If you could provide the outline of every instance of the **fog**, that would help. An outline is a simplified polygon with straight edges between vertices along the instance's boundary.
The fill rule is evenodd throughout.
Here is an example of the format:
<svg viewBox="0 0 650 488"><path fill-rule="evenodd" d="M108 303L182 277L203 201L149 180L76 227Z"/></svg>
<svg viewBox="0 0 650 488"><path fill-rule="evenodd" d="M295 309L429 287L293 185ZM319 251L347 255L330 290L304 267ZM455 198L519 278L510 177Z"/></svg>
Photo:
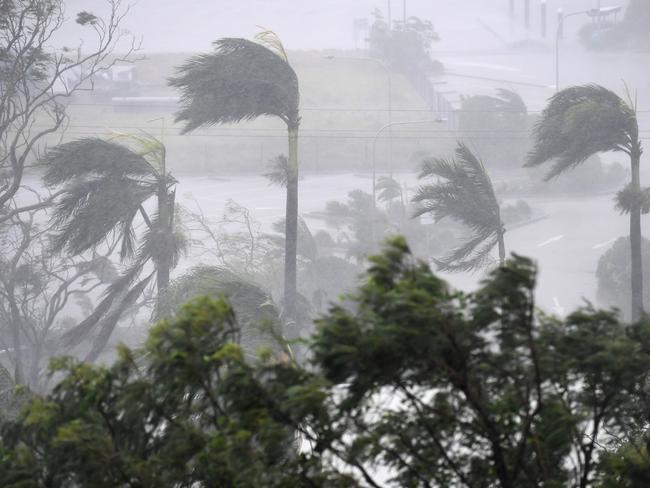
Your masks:
<svg viewBox="0 0 650 488"><path fill-rule="evenodd" d="M431 345L457 338L446 327L473 331L466 343L483 349L460 354L461 361L491 355L515 351L535 385L526 384L524 416L498 425L531 425L551 401L542 400L543 381L533 343L575 326L573 312L584 306L613 311L593 319L632 340L628 323L643 323L650 308L650 242L644 237L650 203L647 145L650 141L650 0L203 0L11 0L0 5L0 418L15 418L27 400L13 391L21 384L35 395L58 395L55 384L74 370L49 374L49 360L66 355L88 364L124 366L110 371L164 375L164 347L186 333L193 352L218 363L217 377L241 358L227 347L212 352L207 338L194 343L200 326L242 346L242 359L263 385L276 365L292 364L308 375L332 374L309 384L327 389L329 413L350 408L357 416L341 429L340 446L303 472L327 466L342 477L322 486L341 486L347 473L366 487L374 475L389 486L519 486L496 468L458 468L449 457L440 462L441 475L408 470L385 452L354 462L344 455L348 435L360 436L369 418L386 418L414 399L446 413L471 400L471 387L440 407L437 398L463 381L422 385L417 354L456 354ZM594 429L589 453L579 441L557 466L579 465L578 474L557 477L568 486L596 486L589 456L602 447L602 459L635 436L621 430L609 440L598 437L601 418L583 421ZM392 356L395 338L361 341L376 330L409 332L409 326L436 320L445 315L443 334L420 350L415 342ZM319 454L314 411L290 426L294 452ZM479 436L466 445L448 430L449 452L469 467L468 450L494 449L496 435ZM403 362L404 384L367 373L384 360L388 366ZM352 340L354 325L357 354L377 347L377 365L346 357L352 345L326 341ZM528 336L508 344L508 327L526 315ZM558 386L558 398L584 388L589 380L566 373L578 383ZM159 480L159 486L210 486L211 481ZM154 437L174 423L172 416L147 427ZM483 412L474 404L455 420L482 419ZM529 486L543 486L541 474L526 465ZM469 476L498 476L501 483L471 484ZM507 375L486 381L486 388L518 381ZM133 357L115 351L121 342L137 351ZM78 471L65 486L87 486ZM647 382L640 379L625 391L647 391ZM514 291L507 287L525 275L529 281ZM523 442L518 459L535 450ZM191 353L168 353L183 362ZM526 314L510 311L526 302ZM475 324L495 315L482 330ZM542 345L555 355L555 341ZM192 402L190 389L177 394ZM258 478L248 486L267 486Z"/></svg>

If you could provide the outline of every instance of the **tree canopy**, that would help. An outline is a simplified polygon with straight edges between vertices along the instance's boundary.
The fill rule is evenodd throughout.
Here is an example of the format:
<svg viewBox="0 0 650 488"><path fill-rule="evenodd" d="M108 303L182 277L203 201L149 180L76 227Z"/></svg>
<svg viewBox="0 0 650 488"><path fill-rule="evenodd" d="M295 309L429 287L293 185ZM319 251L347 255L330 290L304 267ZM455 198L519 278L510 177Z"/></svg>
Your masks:
<svg viewBox="0 0 650 488"><path fill-rule="evenodd" d="M534 299L536 268L531 260L516 255L489 274L477 291L469 294L454 291L424 263L413 259L403 238L396 238L372 261L363 285L317 321L317 330L310 340L312 364L308 369L262 346L256 359L243 355L236 315L225 300L202 298L185 307L174 319L158 323L141 351L121 347L118 361L108 368L68 360L55 361L53 369L64 376L50 394L33 399L16 419L5 421L0 430L0 483L4 486L279 486L548 487L630 486L649 475L644 430L648 417L647 373L650 369L650 322L624 325L614 313L586 307L561 320L536 311Z"/></svg>

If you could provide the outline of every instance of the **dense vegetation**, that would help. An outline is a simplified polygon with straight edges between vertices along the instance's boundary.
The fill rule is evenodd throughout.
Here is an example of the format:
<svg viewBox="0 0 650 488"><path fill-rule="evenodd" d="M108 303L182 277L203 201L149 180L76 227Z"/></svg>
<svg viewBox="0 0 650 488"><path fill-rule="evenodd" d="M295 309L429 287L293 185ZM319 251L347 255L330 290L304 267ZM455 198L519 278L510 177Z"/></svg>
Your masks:
<svg viewBox="0 0 650 488"><path fill-rule="evenodd" d="M257 359L246 358L242 351L237 316L226 300L199 299L184 307L178 315L153 327L143 349L120 348L119 359L109 367L94 366L69 359L54 361L53 369L61 378L50 394L28 401L21 413L0 429L0 481L3 486L286 486L491 486L508 487L569 486L631 486L650 475L644 428L648 418L647 373L650 368L650 321L624 326L615 314L586 307L561 320L536 311L534 297L536 270L532 261L516 255L490 274L477 291L467 294L453 291L422 262L413 259L403 239L395 238L379 256L373 257L363 285L317 320L317 331L308 339L312 363L306 368L266 346L259 347Z"/></svg>
<svg viewBox="0 0 650 488"><path fill-rule="evenodd" d="M186 58L165 86L181 99L175 122L184 124L180 134L267 117L282 123L282 155L254 157L260 174L270 158L269 182L287 189L285 218L262 225L249 209L229 199L224 209L187 208L175 197L183 184L170 174L164 116L156 120L136 111L129 120L161 121L162 135L123 133L67 138L66 125L87 102L102 98L90 89L100 77L107 84L116 65L137 60L138 45L120 26L128 11L119 0L106 0L106 19L83 10L74 20L96 38L75 48L50 46L66 22L63 0L4 0L0 4L0 487L306 486L512 487L634 487L650 485L649 421L650 323L646 315L648 242L641 237L641 215L650 212L650 189L640 186L641 140L635 99L596 85L573 86L557 92L534 120L519 93L498 89L494 95L464 95L455 121L437 118L426 123L449 123L422 146L407 134L402 150L390 154L391 174L378 175L373 144L372 194L356 189L309 216L299 213L299 127L314 98L301 105L303 79L276 34L266 29L253 39L221 38L212 52ZM630 218L630 237L618 239L600 260L597 274L600 301L623 310L598 310L589 304L565 317L550 316L535 307L536 265L531 259L506 253L506 231L541 217L526 201L504 202L506 195L611 190L626 178L631 181L616 194L615 207ZM442 74L442 66L432 59L437 33L431 22L413 17L390 23L376 10L369 32L369 59L386 70L392 119L392 100L408 87L431 103L432 77ZM367 155L345 154L360 168L369 169L367 133L386 126L381 108L378 116L350 115ZM623 23L629 46L640 44L647 8L632 0ZM454 291L429 265L443 272L483 271L477 291ZM315 132L351 133L326 115L327 128L301 135L304 160L319 154L318 138L340 138ZM631 166L602 166L599 153L623 153ZM399 174L420 165L419 188L408 188ZM546 180L565 175L559 184L543 187L538 167L550 164ZM339 84L332 80L328 97L340 102ZM174 165L188 164L196 152L187 152ZM142 345L127 324L149 337ZM114 347L121 334L133 344Z"/></svg>

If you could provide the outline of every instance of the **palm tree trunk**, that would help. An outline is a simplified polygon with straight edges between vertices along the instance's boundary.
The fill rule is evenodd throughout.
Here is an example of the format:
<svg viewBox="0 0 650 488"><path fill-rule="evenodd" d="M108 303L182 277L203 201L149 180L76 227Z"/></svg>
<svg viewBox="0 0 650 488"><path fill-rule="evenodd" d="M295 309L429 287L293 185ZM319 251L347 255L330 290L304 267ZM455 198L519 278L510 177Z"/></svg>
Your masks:
<svg viewBox="0 0 650 488"><path fill-rule="evenodd" d="M641 213L640 202L636 202L630 212L630 235L631 257L631 318L633 322L639 321L643 313L643 273L641 247ZM631 156L632 184L632 189L636 195L640 195L641 190L640 185L640 158L641 154L640 150L634 150Z"/></svg>
<svg viewBox="0 0 650 488"><path fill-rule="evenodd" d="M505 231L502 227L498 232L497 236L498 240L499 262L501 267L505 265L506 251L505 246L504 235Z"/></svg>
<svg viewBox="0 0 650 488"><path fill-rule="evenodd" d="M159 238L164 247L156 264L157 268L156 270L157 288L159 294L168 287L170 276L170 255L171 229L169 224L171 220L170 211L170 201L166 183L164 177L159 184L157 199L158 201L158 212Z"/></svg>
<svg viewBox="0 0 650 488"><path fill-rule="evenodd" d="M284 283L284 314L287 321L295 321L296 317L297 283L297 273L296 269L297 251L298 194L298 124L289 125L288 138L289 136L289 150L287 184L286 214L285 221L285 250Z"/></svg>

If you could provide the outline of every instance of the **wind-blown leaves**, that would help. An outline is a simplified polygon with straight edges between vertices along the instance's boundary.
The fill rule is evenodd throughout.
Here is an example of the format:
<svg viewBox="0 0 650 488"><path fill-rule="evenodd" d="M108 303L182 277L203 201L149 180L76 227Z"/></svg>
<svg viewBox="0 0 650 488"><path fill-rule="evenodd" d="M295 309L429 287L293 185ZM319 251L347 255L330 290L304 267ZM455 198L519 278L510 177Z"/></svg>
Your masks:
<svg viewBox="0 0 650 488"><path fill-rule="evenodd" d="M79 254L91 249L106 239L114 232L118 233L122 241L120 253L123 259L132 256L135 251L133 221L142 203L157 193L156 170L144 157L119 144L95 138L86 138L57 146L46 154L43 162L46 166L44 181L51 186L63 186L63 192L57 203L53 218L59 229L53 240L53 247L57 252L66 249L73 254Z"/></svg>
<svg viewBox="0 0 650 488"><path fill-rule="evenodd" d="M393 178L389 176L382 176L377 179L376 188L378 192L377 199L383 202L389 202L393 200L393 199L402 198L403 194L402 188L398 181Z"/></svg>
<svg viewBox="0 0 650 488"><path fill-rule="evenodd" d="M290 126L297 124L299 101L298 79L293 69L279 54L265 46L245 39L233 38L226 38L214 42L215 49L213 53L195 56L177 70L177 76L170 78L169 83L181 91L181 101L182 109L176 114L176 122L185 122L184 134L203 125L227 123L235 123L245 120L251 120L264 115L279 117Z"/></svg>
<svg viewBox="0 0 650 488"><path fill-rule="evenodd" d="M114 175L121 178L134 177L144 178L150 175L152 168L148 161L142 156L121 145L98 138L85 138L56 146L48 151L43 161L46 166L44 181L48 186L60 185L82 176Z"/></svg>
<svg viewBox="0 0 650 488"><path fill-rule="evenodd" d="M259 347L272 345L278 347L278 342L280 319L278 310L273 303L270 295L257 285L225 268L216 266L197 266L184 275L173 281L163 293L158 303L156 314L158 318L174 317L184 304L199 296L209 296L213 298L226 297L232 306L237 317L237 321L241 327L241 342L250 357L255 358Z"/></svg>
<svg viewBox="0 0 650 488"><path fill-rule="evenodd" d="M468 227L472 234L462 246L454 250L446 256L436 261L440 269L448 271L466 271L478 269L489 261L489 253L498 242L504 231L500 215L500 208L489 177L482 163L465 144L459 142L456 151L456 158L452 160L437 158L426 160L419 176L420 179L437 178L437 182L420 186L413 200L418 204L415 216L431 213L437 221L448 217Z"/></svg>
<svg viewBox="0 0 650 488"><path fill-rule="evenodd" d="M554 163L545 180L552 179L567 170L583 162L596 153L610 151L620 151L629 154L633 150L632 143L638 139L638 127L634 110L628 104L612 91L597 85L574 86L563 90L551 98L534 130L535 145L529 156L526 166L537 166L553 159Z"/></svg>

